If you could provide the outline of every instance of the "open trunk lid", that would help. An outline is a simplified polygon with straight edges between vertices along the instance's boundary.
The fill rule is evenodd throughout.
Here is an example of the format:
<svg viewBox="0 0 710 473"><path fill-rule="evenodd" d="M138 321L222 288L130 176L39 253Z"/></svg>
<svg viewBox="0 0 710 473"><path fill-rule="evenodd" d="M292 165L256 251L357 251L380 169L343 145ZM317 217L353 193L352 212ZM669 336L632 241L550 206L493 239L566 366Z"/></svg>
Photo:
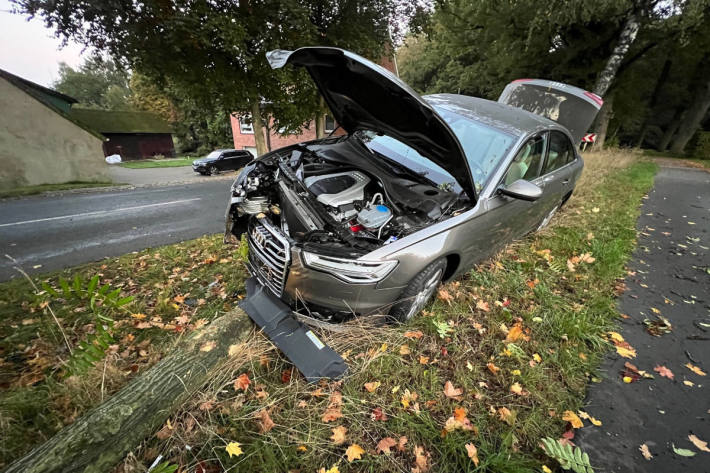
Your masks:
<svg viewBox="0 0 710 473"><path fill-rule="evenodd" d="M603 104L602 98L592 93L579 88L558 82L538 79L519 79L508 84L499 97L498 102L517 107L555 121L569 130L577 144L579 143L593 121Z"/></svg>
<svg viewBox="0 0 710 473"><path fill-rule="evenodd" d="M266 54L272 68L280 68L287 64L306 68L323 96L338 124L349 134L359 130L370 130L388 135L408 145L450 173L475 203L476 197L474 182L462 146L454 133L440 115L411 88L388 70L360 56L345 50L329 47L303 47L295 51L275 50Z"/></svg>

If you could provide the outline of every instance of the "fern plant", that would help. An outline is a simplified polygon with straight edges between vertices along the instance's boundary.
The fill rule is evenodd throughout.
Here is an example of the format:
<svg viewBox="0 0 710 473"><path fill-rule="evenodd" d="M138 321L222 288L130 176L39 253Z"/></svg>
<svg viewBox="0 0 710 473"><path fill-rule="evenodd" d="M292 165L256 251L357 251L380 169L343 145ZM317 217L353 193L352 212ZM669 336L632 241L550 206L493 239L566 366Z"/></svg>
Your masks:
<svg viewBox="0 0 710 473"><path fill-rule="evenodd" d="M570 444L563 444L552 438L547 437L542 439L545 451L547 455L557 461L564 470L571 470L577 473L594 473L588 454L575 445L574 449Z"/></svg>
<svg viewBox="0 0 710 473"><path fill-rule="evenodd" d="M53 298L61 298L65 300L76 300L88 303L96 331L80 342L75 348L66 364L65 372L67 376L84 373L105 357L106 349L115 342L112 334L113 320L108 314L113 312L132 302L133 296L120 298L120 289L111 289L110 284L99 285L99 276L95 275L86 284L77 274L71 282L63 278L58 280L59 290L55 289L44 281L42 285L47 295Z"/></svg>

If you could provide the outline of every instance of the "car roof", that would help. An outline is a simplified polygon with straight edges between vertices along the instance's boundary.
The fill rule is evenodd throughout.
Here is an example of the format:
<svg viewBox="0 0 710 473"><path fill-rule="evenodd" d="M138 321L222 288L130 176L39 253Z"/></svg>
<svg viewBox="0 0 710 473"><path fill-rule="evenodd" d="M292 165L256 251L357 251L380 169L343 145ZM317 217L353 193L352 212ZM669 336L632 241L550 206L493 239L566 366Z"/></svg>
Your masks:
<svg viewBox="0 0 710 473"><path fill-rule="evenodd" d="M458 114L467 117L512 135L520 136L543 129L555 128L556 129L564 129L551 120L516 107L485 99L457 94L435 94L422 97L433 106L439 106Z"/></svg>

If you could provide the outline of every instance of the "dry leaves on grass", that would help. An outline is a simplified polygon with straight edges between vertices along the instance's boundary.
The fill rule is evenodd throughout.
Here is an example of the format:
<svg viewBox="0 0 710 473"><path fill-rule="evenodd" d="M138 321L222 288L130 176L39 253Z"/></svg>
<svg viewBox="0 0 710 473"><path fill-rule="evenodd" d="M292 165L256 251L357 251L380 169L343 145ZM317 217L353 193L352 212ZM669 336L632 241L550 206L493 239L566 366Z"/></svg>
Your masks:
<svg viewBox="0 0 710 473"><path fill-rule="evenodd" d="M376 451L386 454L391 453L391 449L397 445L397 441L391 437L385 437L378 442L376 449Z"/></svg>
<svg viewBox="0 0 710 473"><path fill-rule="evenodd" d="M234 387L235 391L244 390L242 391L247 391L248 388L251 383L251 382L247 373L242 373L234 382Z"/></svg>
<svg viewBox="0 0 710 473"><path fill-rule="evenodd" d="M333 435L330 437L335 445L339 445L344 444L346 440L347 428L343 426L339 426L332 429L331 428Z"/></svg>
<svg viewBox="0 0 710 473"><path fill-rule="evenodd" d="M353 461L361 459L363 454L365 453L365 450L357 444L353 444L348 447L345 453L349 463Z"/></svg>
<svg viewBox="0 0 710 473"><path fill-rule="evenodd" d="M414 450L415 458L415 465L412 469L412 473L424 473L429 471L429 453L425 451L423 447L419 446L415 446Z"/></svg>
<svg viewBox="0 0 710 473"><path fill-rule="evenodd" d="M339 391L334 391L330 396L329 403L322 417L323 422L329 422L334 421L342 417L341 404L342 406L342 395Z"/></svg>
<svg viewBox="0 0 710 473"><path fill-rule="evenodd" d="M460 400L461 395L463 394L463 390L459 388L455 388L450 381L446 381L444 387L443 392L446 397L451 399Z"/></svg>
<svg viewBox="0 0 710 473"><path fill-rule="evenodd" d="M375 391L381 384L379 381L375 381L375 382L364 383L364 388L369 392L371 393Z"/></svg>
<svg viewBox="0 0 710 473"><path fill-rule="evenodd" d="M241 448L241 444L238 442L230 442L229 444L225 446L225 449L231 458L233 456L238 456L242 454L243 454L243 452Z"/></svg>
<svg viewBox="0 0 710 473"><path fill-rule="evenodd" d="M477 453L477 449L473 443L469 443L465 445L468 457L472 460L475 466L478 467L479 463L479 459Z"/></svg>
<svg viewBox="0 0 710 473"><path fill-rule="evenodd" d="M406 338L415 339L419 339L423 337L423 332L422 332L418 330L416 331L406 331L403 336Z"/></svg>
<svg viewBox="0 0 710 473"><path fill-rule="evenodd" d="M454 416L449 417L446 422L444 428L447 432L451 432L455 430L459 429L467 431L474 431L477 435L478 430L470 421L467 417L467 410L462 407L458 407L454 409Z"/></svg>
<svg viewBox="0 0 710 473"><path fill-rule="evenodd" d="M512 426L515 421L516 417L516 413L510 410L506 407L502 407L497 410L497 414L500 420Z"/></svg>
<svg viewBox="0 0 710 473"><path fill-rule="evenodd" d="M263 409L257 412L256 412L254 417L258 420L259 429L261 434L267 433L272 430L275 424L271 418L268 411L265 409Z"/></svg>

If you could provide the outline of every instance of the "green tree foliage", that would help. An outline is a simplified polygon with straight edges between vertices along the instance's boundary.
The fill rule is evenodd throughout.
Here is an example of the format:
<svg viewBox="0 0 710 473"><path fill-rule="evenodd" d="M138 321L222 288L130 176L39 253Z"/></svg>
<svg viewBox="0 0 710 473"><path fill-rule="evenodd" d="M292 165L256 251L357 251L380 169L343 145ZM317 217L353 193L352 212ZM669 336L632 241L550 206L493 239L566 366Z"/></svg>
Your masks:
<svg viewBox="0 0 710 473"><path fill-rule="evenodd" d="M80 107L120 110L132 109L129 100L130 93L129 82L129 74L117 65L114 61L96 56L91 56L77 70L62 62L59 68L59 79L52 85L56 90L77 99Z"/></svg>
<svg viewBox="0 0 710 473"><path fill-rule="evenodd" d="M435 8L425 22L422 34L409 37L397 53L403 79L424 93L450 92L496 99L504 86L512 80L523 77L537 77L562 81L592 90L616 45L623 27L631 13L638 13L641 30L624 58L606 95L613 98L614 108L609 129L616 142L633 146L642 138L646 145L659 146L665 132L675 124L688 122L692 128L692 120L682 120L681 114L702 95L703 77L709 76L702 59L710 52L710 9L708 0L669 1L621 0L596 1L580 0L540 2L528 0L514 2L451 0L437 0ZM669 57L672 65L664 78L660 76Z"/></svg>
<svg viewBox="0 0 710 473"><path fill-rule="evenodd" d="M170 88L191 99L197 107L212 110L211 116L235 112L248 113L261 125L260 104L270 104L269 112L279 128L293 129L309 121L320 111L316 91L304 71L288 68L272 71L264 55L271 49L294 49L308 44L336 45L376 58L382 53L390 35L390 24L402 25L402 18L415 13L417 8L405 7L409 2L397 0L257 0L197 2L150 0L142 2L86 2L82 0L15 0L18 11L43 17L47 25L56 28L59 35L108 53L114 60L143 74L153 82L168 84Z"/></svg>

